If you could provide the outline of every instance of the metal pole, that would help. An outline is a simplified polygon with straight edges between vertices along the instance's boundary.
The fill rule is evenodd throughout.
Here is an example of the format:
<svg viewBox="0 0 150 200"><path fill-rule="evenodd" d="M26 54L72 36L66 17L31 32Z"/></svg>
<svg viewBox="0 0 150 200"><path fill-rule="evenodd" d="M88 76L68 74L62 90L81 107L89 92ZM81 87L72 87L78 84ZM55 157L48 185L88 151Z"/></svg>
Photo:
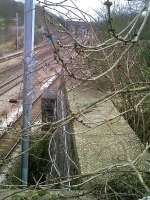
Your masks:
<svg viewBox="0 0 150 200"><path fill-rule="evenodd" d="M21 176L22 184L27 185L28 183L28 172L29 154L28 150L30 146L30 127L32 119L32 97L33 89L32 82L34 59L34 36L35 16L35 0L25 0L24 11L24 78L23 99L23 120L22 129L23 127L22 136L22 148L21 169Z"/></svg>
<svg viewBox="0 0 150 200"><path fill-rule="evenodd" d="M18 50L19 44L19 22L18 13L16 13L16 50Z"/></svg>

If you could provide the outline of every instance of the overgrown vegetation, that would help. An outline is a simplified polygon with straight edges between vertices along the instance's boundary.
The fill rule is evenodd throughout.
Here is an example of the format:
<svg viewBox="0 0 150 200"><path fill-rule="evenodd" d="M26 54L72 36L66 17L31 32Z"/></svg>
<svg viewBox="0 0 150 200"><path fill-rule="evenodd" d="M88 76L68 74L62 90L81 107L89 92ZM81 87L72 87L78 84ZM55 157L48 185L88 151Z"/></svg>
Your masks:
<svg viewBox="0 0 150 200"><path fill-rule="evenodd" d="M97 28L97 34L100 40L103 41L108 38L113 37L115 42L118 42L116 46L111 46L111 42L109 48L105 48L101 51L94 51L87 54L83 51L86 51L86 46L82 49L81 45L77 45L77 40L73 46L73 50L78 51L74 53L81 64L84 59L84 65L87 64L92 77L105 73L103 77L92 82L97 88L107 95L107 93L118 94L113 96L113 102L143 143L142 147L148 143L150 143L150 108L149 110L150 98L149 88L150 82L150 45L148 40L150 39L149 20L139 40L136 44L133 42L132 46L121 59L114 68L110 69L120 56L125 51L129 41L119 41L117 34L115 39L107 23L109 21L105 19L102 22L93 24L99 25L99 29ZM104 182L95 182L93 193L97 199L118 200L126 199L125 200L135 199L136 200L144 197L150 195L150 173L144 169L138 171L136 168L127 170L122 169L121 173L117 170L111 171L111 167L109 165L108 168L104 173L110 175L115 174L114 178L106 178ZM35 141L33 140L34 145L30 152L29 183L35 185L35 190L25 192L25 193L15 195L13 198L17 200L40 199L62 199L57 194L52 196L45 190L41 190L41 188L46 182L47 175L50 171L50 167L49 163L56 165L56 159L55 157L50 161L48 151L49 138L45 138L41 140L37 137ZM83 66L79 67L75 64L73 71L69 64L74 65L73 61L74 57L68 57L69 62L64 64L63 57L59 57L59 48L55 47L55 40L54 45L56 60L60 64L67 70L68 65L71 69L71 71L67 71L67 76L76 79L76 73L80 77L86 77L86 73ZM116 33L117 33L128 24L135 15L135 13L120 13L119 14L113 13L112 15L113 21L111 18L112 25ZM100 126L99 122L94 123L91 119L86 119L84 123L85 112L79 107L77 115L71 112L71 120L78 122L84 126L92 129L94 124ZM74 183L78 185L72 188L70 176L74 176L70 172L70 166L64 169L67 170L67 189L72 189L76 188L81 189L80 182ZM64 151L71 162L74 166L74 161L70 158L65 143L65 147L61 146L56 148L59 152ZM130 40L137 35L137 31L141 23L141 19L130 36ZM96 104L82 102L84 106L90 109L97 109ZM57 25L61 24L66 25L64 19L58 18L52 15L56 19ZM69 135L72 131L72 123L71 125L71 129L64 129ZM95 177L101 174L98 170L97 174L93 172L87 175L87 177L94 173ZM82 177L82 174L80 178L85 183L86 188L86 175ZM56 140L54 138L54 147L49 150L50 153L54 153L52 151L56 144ZM41 25L37 24L36 28L37 34ZM3 27L6 22L2 19L0 22ZM62 157L61 157L59 165L64 165ZM132 166L134 164L129 157L128 161ZM46 185L48 189L52 188L49 179L50 184ZM67 115L67 119L69 122L69 115ZM54 23L49 20L49 24ZM58 126L63 124L58 122ZM59 32L64 30L60 28ZM147 163L149 164L149 159L147 159ZM127 35L126 31L123 36ZM76 30L73 32L77 32L80 30ZM63 49L63 45L59 44ZM40 7L38 12L41 12ZM37 39L38 41L39 36L38 34ZM65 124L65 117L63 120ZM102 121L101 124L106 123ZM87 112L91 112L88 109Z"/></svg>
<svg viewBox="0 0 150 200"><path fill-rule="evenodd" d="M115 178L112 180L106 180L105 184L101 185L100 183L95 189L95 196L100 199L114 200L118 199L119 200L123 199L128 200L132 199L133 200L141 199L149 195L143 186L136 174L129 171L128 173L124 173L115 179ZM146 185L150 185L150 174L142 173L143 178Z"/></svg>
<svg viewBox="0 0 150 200"><path fill-rule="evenodd" d="M13 196L12 199L13 200L60 200L59 193L56 192L52 193L48 192L50 191L44 190L29 190L31 191L23 192L22 192Z"/></svg>
<svg viewBox="0 0 150 200"><path fill-rule="evenodd" d="M37 143L38 138L37 137L35 141L33 140L32 144L33 146L30 152L30 156L29 161L30 161L29 172L29 182L32 186L32 184L36 184L36 182L40 180L40 182L41 182L45 183L47 175L49 171L50 166L49 163L48 146L49 140L46 136L46 138L42 140L38 142ZM38 139L40 140L40 138Z"/></svg>
<svg viewBox="0 0 150 200"><path fill-rule="evenodd" d="M149 71L150 63L150 46L149 42L150 38L150 17L140 37L138 45L134 46L124 58L118 64L116 68L112 70L100 79L95 82L97 86L100 90L116 91L126 87L131 89L136 88L140 88L146 86L142 82L150 82L150 69ZM143 143L145 144L150 142L149 130L150 132L150 123L149 119L150 113L149 105L150 99L149 95L140 103L142 96L147 94L147 91L141 93L137 92L131 93L122 93L118 95L113 100L118 109L122 112L130 109L134 109L133 110L124 114L125 119L129 122L130 125ZM117 46L117 48L113 47L100 53L101 52L94 52L88 57L87 61L90 68L91 73L94 75L104 72L107 69L115 62L116 57L119 57L122 51L126 46L123 44ZM112 13L112 24L115 31L117 33L123 29L123 27L126 27L136 14L134 13L128 13L121 10L117 12ZM104 19L99 25L98 35L101 40L105 40L111 36L107 19ZM138 29L141 22L139 22L136 26L132 35L136 35Z"/></svg>

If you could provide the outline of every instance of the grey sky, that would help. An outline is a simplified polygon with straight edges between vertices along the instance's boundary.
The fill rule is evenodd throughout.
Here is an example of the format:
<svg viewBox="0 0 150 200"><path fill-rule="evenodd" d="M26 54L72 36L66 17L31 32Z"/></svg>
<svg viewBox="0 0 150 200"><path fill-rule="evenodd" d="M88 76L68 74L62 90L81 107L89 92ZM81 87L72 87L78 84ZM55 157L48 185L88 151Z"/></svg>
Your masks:
<svg viewBox="0 0 150 200"><path fill-rule="evenodd" d="M96 15L95 14L94 10L98 10L98 9L102 8L103 4L106 1L104 0L73 0L73 1L78 7L86 12L87 12L92 15ZM117 5L118 4L124 4L128 1L126 0L111 0L113 3ZM57 3L55 2L59 2L62 0L49 0L52 2ZM70 0L68 0L68 2L66 4L72 5ZM22 2L25 0L16 0L18 1L22 1Z"/></svg>

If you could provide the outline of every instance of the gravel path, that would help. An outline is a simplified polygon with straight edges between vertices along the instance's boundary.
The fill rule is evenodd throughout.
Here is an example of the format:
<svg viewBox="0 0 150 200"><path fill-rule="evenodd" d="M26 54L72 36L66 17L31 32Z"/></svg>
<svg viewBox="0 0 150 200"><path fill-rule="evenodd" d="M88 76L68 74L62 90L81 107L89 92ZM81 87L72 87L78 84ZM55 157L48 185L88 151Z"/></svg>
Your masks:
<svg viewBox="0 0 150 200"><path fill-rule="evenodd" d="M74 125L77 149L81 167L81 173L91 173L96 171L103 167L109 166L117 163L123 161L127 161L128 158L133 159L142 152L143 146L137 137L134 132L128 124L123 117L119 117L113 120L109 121L107 120L116 117L119 113L113 104L111 100L107 100L109 101L103 103L99 103L93 108L91 112L81 117L81 118L87 126L91 126L91 129L76 121ZM103 97L105 95L93 87L94 86L85 85L77 88L69 93L70 106L72 111L76 111ZM102 126L98 126L98 124L105 122Z"/></svg>

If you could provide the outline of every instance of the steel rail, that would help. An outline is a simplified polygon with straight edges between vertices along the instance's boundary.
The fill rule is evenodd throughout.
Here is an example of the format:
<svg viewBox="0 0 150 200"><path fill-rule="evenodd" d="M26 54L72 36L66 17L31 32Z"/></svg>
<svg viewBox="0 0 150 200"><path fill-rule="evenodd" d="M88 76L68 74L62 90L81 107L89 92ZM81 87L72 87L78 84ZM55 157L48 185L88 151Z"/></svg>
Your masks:
<svg viewBox="0 0 150 200"><path fill-rule="evenodd" d="M16 138L16 141L11 145L10 146L10 147L2 159L4 160L9 158L12 154L16 148L19 144L20 140L19 135L19 133ZM33 100L33 111L34 109L34 108L36 105L41 99L43 93L40 93L37 98ZM36 121L34 120L38 119L36 118L39 117L39 111L38 114L36 109L33 113L33 116L32 123ZM19 122L21 120L22 114L12 123L12 127L13 126ZM6 138L8 133L9 134L6 130L0 137L0 142L5 136ZM55 84L55 83L59 77L60 76L56 76L56 77L51 84L51 85ZM10 142L12 142L11 140Z"/></svg>
<svg viewBox="0 0 150 200"><path fill-rule="evenodd" d="M6 86L7 88L4 91L0 92L0 96L4 95L6 93L12 89L13 88L20 84L22 81L23 83L23 79L19 80L18 82L13 85L9 86L11 87L8 87L10 84L17 80L17 79L22 78L23 78L23 73L19 74L18 75L14 77L10 80L0 85L0 90L3 90ZM43 60L40 64L39 62L40 67L39 67L32 72L35 72L40 70L44 67L40 65L42 65L44 61ZM48 59L49 61L49 58Z"/></svg>
<svg viewBox="0 0 150 200"><path fill-rule="evenodd" d="M15 58L23 56L23 50L21 50L15 53L13 53L11 54L0 58L0 63L2 63L10 60ZM39 46L35 47L35 52L37 50L45 47L49 45L45 44L43 45L37 45Z"/></svg>

